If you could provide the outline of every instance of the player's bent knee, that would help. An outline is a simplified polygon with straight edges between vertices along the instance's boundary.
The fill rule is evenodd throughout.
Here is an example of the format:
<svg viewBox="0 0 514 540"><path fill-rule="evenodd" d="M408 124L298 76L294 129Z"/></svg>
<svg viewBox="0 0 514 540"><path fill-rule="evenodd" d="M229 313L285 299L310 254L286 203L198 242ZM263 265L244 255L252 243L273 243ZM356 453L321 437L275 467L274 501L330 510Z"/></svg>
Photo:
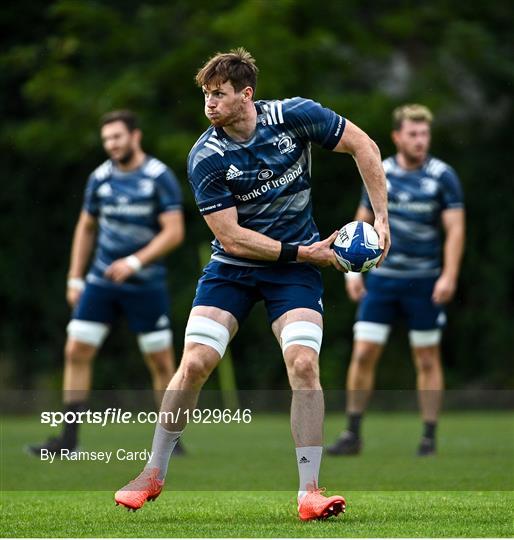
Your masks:
<svg viewBox="0 0 514 540"><path fill-rule="evenodd" d="M428 374L436 370L440 369L440 357L439 352L437 347L428 347L414 348L415 363L418 371Z"/></svg>
<svg viewBox="0 0 514 540"><path fill-rule="evenodd" d="M150 353L159 352L170 348L171 347L173 335L170 329L166 329L161 331L139 334L138 337L138 344L142 353Z"/></svg>
<svg viewBox="0 0 514 540"><path fill-rule="evenodd" d="M352 364L357 365L357 368L364 370L373 369L376 363L376 354L374 354L374 347L376 344L371 345L367 342L360 342L358 347L354 346L351 360Z"/></svg>
<svg viewBox="0 0 514 540"><path fill-rule="evenodd" d="M91 362L94 356L95 355L85 351L83 347L76 346L76 344L69 344L65 349L65 360L67 365L77 365L75 366L92 363Z"/></svg>
<svg viewBox="0 0 514 540"><path fill-rule="evenodd" d="M197 356L187 358L186 356L181 362L180 367L185 379L192 383L202 383L208 378L214 367L214 365Z"/></svg>
<svg viewBox="0 0 514 540"><path fill-rule="evenodd" d="M421 355L417 357L416 363L418 371L427 374L433 373L438 367L438 362L436 357L432 355L430 356Z"/></svg>
<svg viewBox="0 0 514 540"><path fill-rule="evenodd" d="M230 339L230 334L228 329L220 323L209 318L201 316L191 316L186 327L184 343L196 343L206 345L212 347L219 355L221 359L224 355Z"/></svg>
<svg viewBox="0 0 514 540"><path fill-rule="evenodd" d="M109 329L108 325L99 322L79 320L77 319L72 319L67 327L67 331L68 337L85 344L93 346L97 348L101 346L107 336Z"/></svg>
<svg viewBox="0 0 514 540"><path fill-rule="evenodd" d="M173 370L172 368L173 366L171 355L169 354L169 350L165 349L160 351L145 353L145 358L150 370L160 375L165 375L171 377Z"/></svg>
<svg viewBox="0 0 514 540"><path fill-rule="evenodd" d="M305 381L318 381L318 364L317 359L312 355L304 354L300 353L292 362L291 367L295 377L301 379Z"/></svg>
<svg viewBox="0 0 514 540"><path fill-rule="evenodd" d="M441 342L442 333L440 329L433 329L431 330L411 330L409 333L409 340L412 347L429 347L437 345Z"/></svg>
<svg viewBox="0 0 514 540"><path fill-rule="evenodd" d="M390 332L390 326L385 324L366 321L357 321L354 325L353 329L355 341L364 341L382 345L386 343Z"/></svg>
<svg viewBox="0 0 514 540"><path fill-rule="evenodd" d="M91 363L97 350L97 347L71 338L67 340L65 348L65 359L67 364L79 365Z"/></svg>
<svg viewBox="0 0 514 540"><path fill-rule="evenodd" d="M306 321L297 321L285 325L280 335L282 351L285 352L290 345L301 345L315 350L318 355L321 348L323 333L322 329L317 324Z"/></svg>

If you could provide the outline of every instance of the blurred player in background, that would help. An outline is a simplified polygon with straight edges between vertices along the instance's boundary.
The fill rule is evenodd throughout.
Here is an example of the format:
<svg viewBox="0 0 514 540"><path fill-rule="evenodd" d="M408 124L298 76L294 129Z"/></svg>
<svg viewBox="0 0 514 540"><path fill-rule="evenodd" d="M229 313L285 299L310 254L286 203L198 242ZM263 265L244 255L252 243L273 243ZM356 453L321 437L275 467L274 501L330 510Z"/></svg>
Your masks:
<svg viewBox="0 0 514 540"><path fill-rule="evenodd" d="M93 360L107 335L111 325L121 313L125 316L132 331L137 334L139 347L150 371L158 405L175 369L166 278L167 273L163 257L178 246L184 239L184 226L181 191L177 179L168 167L157 159L145 154L141 147L142 131L138 128L135 115L129 111L115 111L105 115L101 121L101 136L104 148L109 158L92 173L86 187L84 203L74 234L67 286L67 301L74 311L67 329L68 337L65 348L64 388L63 397L66 412L84 410L91 386ZM53 451L76 448L78 440L78 423L66 424L60 436L50 439L46 444L29 447L38 456L43 448ZM93 261L85 279L86 272L95 244L96 249Z"/></svg>
<svg viewBox="0 0 514 540"><path fill-rule="evenodd" d="M346 274L346 288L351 301L360 302L354 328L354 346L347 377L347 405L348 427L327 451L333 455L353 455L361 452L362 440L360 434L361 420L374 384L375 368L385 346L391 326L398 316L406 318L409 329L409 338L417 374L417 385L424 430L417 454L423 456L434 454L436 449L435 437L444 384L440 350L441 332L446 320L444 306L455 294L465 239L465 218L462 192L458 177L450 166L428 154L430 144L432 113L423 105L404 105L394 110L392 138L398 152L383 162L387 183L392 245L389 256L380 268L372 270L364 283L361 273ZM365 189L355 219L372 223L375 216L367 194ZM441 261L441 224L444 231L443 257Z"/></svg>
<svg viewBox="0 0 514 540"><path fill-rule="evenodd" d="M174 412L175 422L162 419L155 432L151 459L140 476L116 493L115 501L135 510L160 494L173 449L185 426L185 415L176 420L177 411L195 409L200 390L222 357L230 340L257 301L264 300L271 328L282 349L290 383L293 390L291 422L299 473L298 511L302 520L325 518L344 511L345 502L341 496L325 497L318 488L318 476L322 451L323 395L319 379L318 357L322 339L323 290L319 266L333 266L340 269L331 246L338 232L322 241L313 219L310 182L310 142L328 149L353 155L366 184L375 213L375 225L380 235L382 246L387 253L389 242L385 181L378 148L363 131L337 114L308 99L299 98L271 101L253 101L258 70L251 55L243 49L216 55L198 72L196 80L205 95L205 113L212 125L199 139L189 155L188 174L200 211L214 235L212 258L200 279L185 335L185 348L180 367L170 383L161 407L162 412Z"/></svg>

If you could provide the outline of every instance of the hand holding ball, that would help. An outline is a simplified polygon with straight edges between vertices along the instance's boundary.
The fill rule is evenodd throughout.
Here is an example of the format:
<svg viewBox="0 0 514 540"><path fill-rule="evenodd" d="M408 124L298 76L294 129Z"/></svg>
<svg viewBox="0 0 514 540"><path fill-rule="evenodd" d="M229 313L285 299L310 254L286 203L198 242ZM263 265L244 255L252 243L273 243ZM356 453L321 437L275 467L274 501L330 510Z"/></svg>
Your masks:
<svg viewBox="0 0 514 540"><path fill-rule="evenodd" d="M382 254L382 250L379 246L379 237L377 232L368 222L354 221L347 224L341 228L335 241L332 247L335 253L338 263L349 272L366 272L375 266L379 260Z"/></svg>

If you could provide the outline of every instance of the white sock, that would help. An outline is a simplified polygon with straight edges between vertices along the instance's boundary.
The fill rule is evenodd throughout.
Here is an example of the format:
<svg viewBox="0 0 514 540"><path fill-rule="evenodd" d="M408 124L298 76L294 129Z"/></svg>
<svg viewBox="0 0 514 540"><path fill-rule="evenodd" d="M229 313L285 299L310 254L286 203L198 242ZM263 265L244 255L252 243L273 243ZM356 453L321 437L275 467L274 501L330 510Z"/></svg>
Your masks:
<svg viewBox="0 0 514 540"><path fill-rule="evenodd" d="M296 448L297 462L299 473L299 481L298 502L306 495L308 491L318 487L318 481L322 452L322 446L309 446L307 447L300 447Z"/></svg>
<svg viewBox="0 0 514 540"><path fill-rule="evenodd" d="M159 424L157 424L154 434L152 446L151 456L145 468L151 468L155 467L159 468L159 479L163 481L166 475L170 458L173 451L183 431L177 432L171 432L167 430Z"/></svg>

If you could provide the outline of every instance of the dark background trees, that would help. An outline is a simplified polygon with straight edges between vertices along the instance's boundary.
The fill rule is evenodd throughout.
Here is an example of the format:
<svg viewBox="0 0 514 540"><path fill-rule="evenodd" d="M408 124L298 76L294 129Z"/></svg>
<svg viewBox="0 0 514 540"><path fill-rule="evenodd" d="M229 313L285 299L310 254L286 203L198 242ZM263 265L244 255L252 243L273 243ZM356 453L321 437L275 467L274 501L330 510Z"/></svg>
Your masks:
<svg viewBox="0 0 514 540"><path fill-rule="evenodd" d="M198 245L210 241L210 233L197 211L186 180L185 163L190 147L205 128L201 94L192 81L197 68L214 52L243 45L254 54L261 71L257 92L259 99L303 95L317 100L355 121L377 141L385 157L394 150L389 138L391 109L406 101L423 102L435 112L433 153L454 166L464 184L468 216L468 242L458 296L449 309L449 325L444 344L449 386L513 387L513 255L511 235L514 225L512 134L514 61L510 47L513 18L510 2L499 0L479 5L435 0L428 3L333 1L314 4L309 0L226 0L157 2L60 0L55 2L21 0L0 15L2 48L0 56L1 112L0 142L3 161L0 213L0 361L3 384L13 387L59 387L62 362L61 354L69 312L63 297L72 231L80 209L85 179L104 157L98 137L98 117L113 108L132 108L141 115L145 149L170 165L183 183L188 230L186 244L169 257L177 351L182 347L183 331L200 268ZM315 214L323 236L352 219L359 195L360 182L352 159L314 149L313 186ZM286 383L279 353L259 306L232 345L239 386L285 387ZM341 387L349 358L354 308L345 296L342 276L328 269L324 271L326 319L322 374L325 387ZM147 377L133 340L122 324L109 340L98 362L94 383L99 387L147 385ZM379 386L388 388L414 385L405 333L395 331L379 372Z"/></svg>

